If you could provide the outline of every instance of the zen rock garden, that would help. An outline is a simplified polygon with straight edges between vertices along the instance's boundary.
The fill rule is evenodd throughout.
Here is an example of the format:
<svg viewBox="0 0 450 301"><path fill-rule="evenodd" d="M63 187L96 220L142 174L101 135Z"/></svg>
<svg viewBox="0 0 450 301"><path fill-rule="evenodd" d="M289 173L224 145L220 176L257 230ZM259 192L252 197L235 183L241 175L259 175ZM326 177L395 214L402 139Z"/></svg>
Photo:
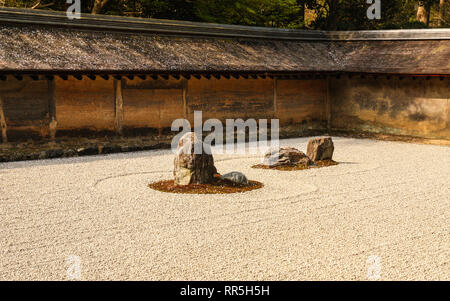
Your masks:
<svg viewBox="0 0 450 301"><path fill-rule="evenodd" d="M250 181L242 172L236 171L232 171L222 175L218 173L217 169L214 164L214 160L210 146L206 144L192 131L183 135L178 144L174 159L173 180L160 181L149 185L153 189L161 191L177 193L190 193L199 194L243 192L256 189L263 187L262 183L255 181ZM307 150L306 154L298 149L291 147L281 147L277 149L272 149L266 152L263 159L263 163L251 167L256 168L282 170L300 170L334 165L339 164L332 160L334 149L334 145L331 137L321 137L319 138L313 138L308 141Z"/></svg>

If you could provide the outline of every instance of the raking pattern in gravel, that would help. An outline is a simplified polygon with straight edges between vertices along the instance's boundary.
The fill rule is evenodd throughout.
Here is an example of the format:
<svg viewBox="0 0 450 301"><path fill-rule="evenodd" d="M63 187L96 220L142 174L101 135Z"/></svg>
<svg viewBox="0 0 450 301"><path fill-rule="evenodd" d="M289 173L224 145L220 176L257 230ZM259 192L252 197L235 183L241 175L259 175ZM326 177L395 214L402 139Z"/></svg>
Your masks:
<svg viewBox="0 0 450 301"><path fill-rule="evenodd" d="M183 195L158 192L148 188L147 183L170 178L174 155L167 151L156 151L100 156L0 164L0 280L31 279L49 280L66 279L67 255L80 256L83 280L123 279L136 280L367 280L367 258L373 254L381 258L381 280L395 280L450 279L450 147L376 141L364 139L333 138L335 143L335 160L341 163L336 166L292 172L252 169L252 165L260 163L260 156L215 155L216 166L221 173L237 170L265 184L263 189L230 195ZM289 145L305 151L307 138L282 140L280 145Z"/></svg>

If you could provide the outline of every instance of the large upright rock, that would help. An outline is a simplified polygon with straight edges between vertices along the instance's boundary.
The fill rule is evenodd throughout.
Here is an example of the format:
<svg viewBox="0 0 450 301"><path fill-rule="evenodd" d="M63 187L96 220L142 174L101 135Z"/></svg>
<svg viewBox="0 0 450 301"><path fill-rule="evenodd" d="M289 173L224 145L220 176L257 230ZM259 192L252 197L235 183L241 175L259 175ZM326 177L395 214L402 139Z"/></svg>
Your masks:
<svg viewBox="0 0 450 301"><path fill-rule="evenodd" d="M302 152L295 148L289 147L280 147L282 148L269 150L264 157L263 164L270 167L287 166L294 166L298 164L304 164L309 165L312 163L308 157Z"/></svg>
<svg viewBox="0 0 450 301"><path fill-rule="evenodd" d="M202 140L197 137L194 132L188 132L182 136L178 144L177 150L174 161L174 181L177 185L200 184L206 184L212 182L214 175L217 171L214 165L214 161L209 146L203 143ZM195 153L196 148L200 153Z"/></svg>
<svg viewBox="0 0 450 301"><path fill-rule="evenodd" d="M334 145L331 137L322 137L318 138L313 138L308 141L307 150L307 156L313 161L328 160L332 160L332 158L334 150Z"/></svg>

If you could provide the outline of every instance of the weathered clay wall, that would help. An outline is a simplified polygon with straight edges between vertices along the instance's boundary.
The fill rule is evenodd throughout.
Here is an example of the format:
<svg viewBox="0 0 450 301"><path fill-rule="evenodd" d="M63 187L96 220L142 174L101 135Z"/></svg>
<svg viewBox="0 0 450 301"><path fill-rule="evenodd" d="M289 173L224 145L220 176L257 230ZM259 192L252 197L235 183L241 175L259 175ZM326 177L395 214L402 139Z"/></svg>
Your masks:
<svg viewBox="0 0 450 301"><path fill-rule="evenodd" d="M2 101L3 111L7 127L8 140L14 140L18 138L35 138L43 135L47 135L48 127L48 80L42 80L34 81L27 77L20 81L9 75L6 81L0 81L0 96Z"/></svg>
<svg viewBox="0 0 450 301"><path fill-rule="evenodd" d="M95 81L84 77L81 81L70 77L67 81L57 77L55 79L55 89L54 94L56 105L57 127L57 131L106 131L114 131L114 92L113 79L106 80L99 77Z"/></svg>
<svg viewBox="0 0 450 301"><path fill-rule="evenodd" d="M319 79L317 80L277 80L276 84L277 88L277 115L280 120L280 125L283 126L293 125L304 129L322 129L326 128L326 119L327 83L326 79Z"/></svg>
<svg viewBox="0 0 450 301"><path fill-rule="evenodd" d="M396 77L389 78L383 77L358 78L331 79L330 84L331 110L331 124L333 129L370 132L399 135L407 135L428 138L437 138L450 139L449 115L450 79L432 78L428 79L424 78L408 78L400 79Z"/></svg>
<svg viewBox="0 0 450 301"><path fill-rule="evenodd" d="M157 80L151 79L143 80L139 78L134 78L131 80L127 78L122 79L123 111L123 124L124 128L129 130L136 129L156 128L157 129L170 127L173 120L180 118L184 118L183 103L183 90L186 80L178 79L180 80L171 79L167 80L159 78Z"/></svg>
<svg viewBox="0 0 450 301"><path fill-rule="evenodd" d="M231 119L243 118L244 120L248 118L253 118L257 119L274 117L273 88L273 79L222 79L218 80L214 78L208 79L197 79L193 78L188 81L187 96L187 108L188 118L192 123L194 111L203 111L203 119L216 118L223 121L228 118Z"/></svg>
<svg viewBox="0 0 450 301"><path fill-rule="evenodd" d="M203 111L203 119L216 118L223 121L228 118L233 119L241 118L245 120L249 118L260 119L269 119L276 118L280 119L281 135L302 135L308 130L317 130L324 129L327 125L323 123L326 97L326 80L276 80L268 78L264 79L208 79L189 79L187 90L187 108L189 119L192 124L194 111Z"/></svg>
<svg viewBox="0 0 450 301"><path fill-rule="evenodd" d="M216 118L223 121L228 118L280 119L281 131L292 136L306 134L311 130L321 131L326 129L329 116L332 129L349 131L382 133L432 138L450 139L449 119L450 109L449 105L450 79L429 78L405 79L380 77L353 78L304 80L258 79L195 79L156 79L124 78L118 81L112 78L105 80L99 77L95 81L84 77L81 81L71 77L66 81L56 76L53 87L47 80L35 81L25 77L21 81L9 76L6 81L0 81L0 96L7 126L8 139L48 137L50 99L54 99L56 104L57 136L73 133L83 136L85 131L114 133L118 119L125 130L147 129L153 131L170 127L173 120L186 117L193 123L193 112L200 109L203 113L203 119ZM118 93L120 93L124 109L116 111ZM117 92L117 84L122 88Z"/></svg>

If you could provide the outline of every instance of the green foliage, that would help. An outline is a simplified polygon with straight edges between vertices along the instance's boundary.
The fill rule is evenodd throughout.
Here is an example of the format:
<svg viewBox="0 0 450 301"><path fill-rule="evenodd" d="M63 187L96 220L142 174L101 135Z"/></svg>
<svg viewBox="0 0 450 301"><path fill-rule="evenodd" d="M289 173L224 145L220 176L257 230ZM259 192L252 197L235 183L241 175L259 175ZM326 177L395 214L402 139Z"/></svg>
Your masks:
<svg viewBox="0 0 450 301"><path fill-rule="evenodd" d="M104 4L99 11L103 14L120 15L150 18L170 19L230 24L287 28L303 28L329 30L395 29L406 28L423 28L435 24L429 21L432 14L437 15L439 10L439 0L381 0L382 10L382 20L369 20L366 15L369 5L366 0L106 0L102 0ZM6 6L56 10L64 11L68 5L65 0L0 0L0 6L3 2ZM427 24L419 22L416 19L417 8L420 3L428 11ZM95 0L81 0L82 12L87 13L92 12ZM305 17L308 11L309 20ZM450 24L444 22L444 27Z"/></svg>
<svg viewBox="0 0 450 301"><path fill-rule="evenodd" d="M302 7L298 4L296 0L197 0L195 3L195 13L200 19L208 22L236 24L243 25L265 26L291 28L300 28L303 24L303 20L301 16Z"/></svg>

